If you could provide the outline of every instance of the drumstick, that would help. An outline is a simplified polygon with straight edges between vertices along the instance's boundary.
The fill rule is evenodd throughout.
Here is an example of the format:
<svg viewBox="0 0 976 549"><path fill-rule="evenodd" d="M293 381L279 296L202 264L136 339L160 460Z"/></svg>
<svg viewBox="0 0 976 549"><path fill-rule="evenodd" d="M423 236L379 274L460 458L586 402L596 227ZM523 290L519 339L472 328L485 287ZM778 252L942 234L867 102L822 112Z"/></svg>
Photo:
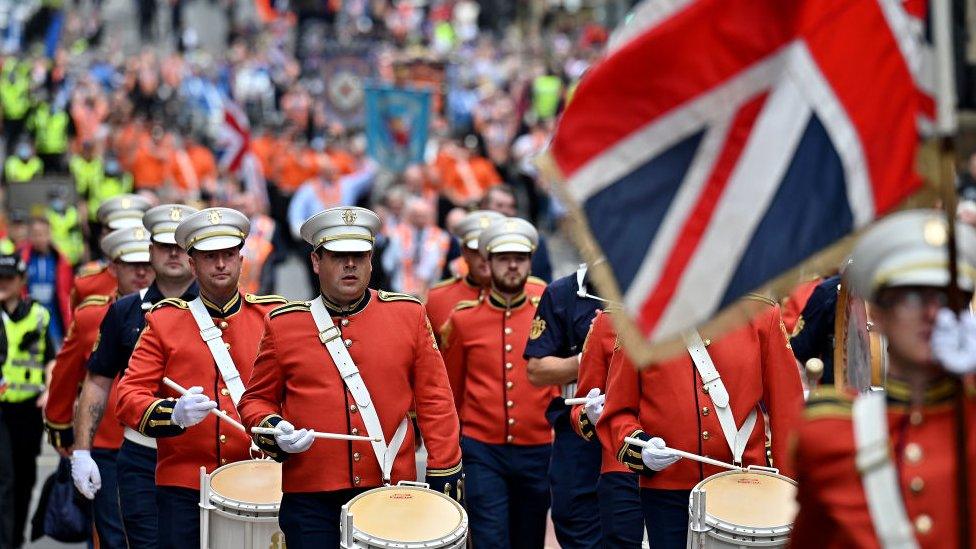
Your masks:
<svg viewBox="0 0 976 549"><path fill-rule="evenodd" d="M318 432L310 430L314 438L338 440L380 442L380 439L366 436L341 434L337 433ZM252 427L250 431L254 434L279 435L283 433L276 428L256 427Z"/></svg>
<svg viewBox="0 0 976 549"><path fill-rule="evenodd" d="M735 470L742 470L745 468L724 462L676 449L667 447L660 449L651 445L649 441L645 441L630 437L625 437L624 441L628 443L647 448L662 450L670 452L675 455L703 463L719 467Z"/></svg>
<svg viewBox="0 0 976 549"><path fill-rule="evenodd" d="M211 413L229 423L246 434L246 430L244 426L224 412L216 408L210 410ZM164 377L162 381L167 386L183 395L189 394L188 390L167 377Z"/></svg>
<svg viewBox="0 0 976 549"><path fill-rule="evenodd" d="M564 404L568 406L580 405L586 403L587 399L586 397L579 397L577 398L570 398L564 399Z"/></svg>

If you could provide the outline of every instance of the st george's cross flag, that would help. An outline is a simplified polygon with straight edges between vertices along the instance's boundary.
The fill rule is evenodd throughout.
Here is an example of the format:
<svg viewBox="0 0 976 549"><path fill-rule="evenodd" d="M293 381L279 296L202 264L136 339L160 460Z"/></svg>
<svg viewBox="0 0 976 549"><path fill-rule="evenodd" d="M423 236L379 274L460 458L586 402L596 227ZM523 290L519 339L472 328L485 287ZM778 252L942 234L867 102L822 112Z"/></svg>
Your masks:
<svg viewBox="0 0 976 549"><path fill-rule="evenodd" d="M557 179L574 221L573 233L587 259L607 258L591 271L603 297L621 303L627 315L614 315L625 349L641 364L685 349L680 335L696 326L704 336L717 335L752 314L741 298L750 292L784 285L798 266L818 257L839 263L838 243L890 210L921 185L914 168L921 97L917 81L920 35L900 0L660 0L641 7L629 25L612 36L607 55L585 74L558 124L545 164Z"/></svg>

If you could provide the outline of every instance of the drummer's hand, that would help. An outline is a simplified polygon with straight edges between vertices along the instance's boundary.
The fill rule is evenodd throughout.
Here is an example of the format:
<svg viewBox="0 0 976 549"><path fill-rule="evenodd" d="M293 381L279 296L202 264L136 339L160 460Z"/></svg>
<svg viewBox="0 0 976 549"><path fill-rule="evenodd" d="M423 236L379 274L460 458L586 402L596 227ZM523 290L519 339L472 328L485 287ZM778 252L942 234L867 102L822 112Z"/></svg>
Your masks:
<svg viewBox="0 0 976 549"><path fill-rule="evenodd" d="M293 425L287 421L281 421L274 427L282 433L274 435L276 442L281 449L288 453L299 453L308 450L314 441L313 433L307 429L295 430Z"/></svg>
<svg viewBox="0 0 976 549"><path fill-rule="evenodd" d="M453 473L449 472L451 470L428 469L425 477L425 481L432 490L442 493L460 503L463 503L463 491L464 479L462 470L457 470Z"/></svg>
<svg viewBox="0 0 976 549"><path fill-rule="evenodd" d="M217 408L217 403L211 400L207 396L202 394L204 390L199 386L190 387L188 392L177 400L172 413L172 419L175 424L184 429L197 424L203 421L211 410Z"/></svg>
<svg viewBox="0 0 976 549"><path fill-rule="evenodd" d="M90 455L90 451L86 450L76 450L72 452L71 461L71 472L73 483L80 493L90 500L94 498L96 493L101 487L101 478L97 465Z"/></svg>
<svg viewBox="0 0 976 549"><path fill-rule="evenodd" d="M681 459L666 449L666 443L659 437L650 438L650 444L654 447L646 447L642 450L641 455L642 459L646 466L654 471L661 471Z"/></svg>
<svg viewBox="0 0 976 549"><path fill-rule="evenodd" d="M596 425L602 414L606 398L606 395L602 394L599 388L591 388L586 397L586 401L584 405L584 411L591 422Z"/></svg>

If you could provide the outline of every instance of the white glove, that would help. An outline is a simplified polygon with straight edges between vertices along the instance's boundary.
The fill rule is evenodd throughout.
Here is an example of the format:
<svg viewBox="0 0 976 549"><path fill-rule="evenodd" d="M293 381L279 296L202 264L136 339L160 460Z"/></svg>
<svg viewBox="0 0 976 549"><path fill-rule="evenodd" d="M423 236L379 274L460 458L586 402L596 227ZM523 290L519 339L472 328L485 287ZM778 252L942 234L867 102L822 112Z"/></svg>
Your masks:
<svg viewBox="0 0 976 549"><path fill-rule="evenodd" d="M293 425L287 421L281 421L275 427L282 434L276 434L275 437L276 442L281 449L288 453L300 453L309 449L315 439L312 432L307 429L295 430Z"/></svg>
<svg viewBox="0 0 976 549"><path fill-rule="evenodd" d="M101 487L101 479L99 470L95 461L91 458L90 451L86 450L73 450L71 458L71 474L74 485L80 493L90 500L94 499L96 493Z"/></svg>
<svg viewBox="0 0 976 549"><path fill-rule="evenodd" d="M961 312L958 317L954 312L947 308L943 308L938 313L931 337L932 351L935 357L949 373L961 375L967 374L976 370L976 318L968 311Z"/></svg>
<svg viewBox="0 0 976 549"><path fill-rule="evenodd" d="M642 449L642 460L652 471L660 471L666 468L681 459L680 456L675 455L666 449L666 443L659 437L654 437L649 441L653 448L646 447Z"/></svg>
<svg viewBox="0 0 976 549"><path fill-rule="evenodd" d="M172 421L184 429L197 424L203 421L211 410L217 408L217 403L211 400L207 396L202 394L204 390L199 386L190 387L188 392L177 400L172 413Z"/></svg>
<svg viewBox="0 0 976 549"><path fill-rule="evenodd" d="M586 401L584 405L584 411L591 422L596 425L602 414L604 407L606 395L601 394L600 388L593 388L586 394Z"/></svg>

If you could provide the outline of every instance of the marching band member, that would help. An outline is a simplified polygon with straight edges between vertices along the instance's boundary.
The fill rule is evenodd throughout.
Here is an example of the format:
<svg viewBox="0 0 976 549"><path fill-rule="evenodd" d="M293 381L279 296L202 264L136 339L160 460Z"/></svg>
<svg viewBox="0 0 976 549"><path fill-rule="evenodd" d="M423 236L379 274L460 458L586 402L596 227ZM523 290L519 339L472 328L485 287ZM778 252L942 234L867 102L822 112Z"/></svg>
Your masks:
<svg viewBox="0 0 976 549"><path fill-rule="evenodd" d="M118 386L118 416L125 424L146 436L157 438L158 456L156 471L159 548L183 547L188 540L199 539L199 469L204 465L209 473L221 465L249 458L250 437L219 421L208 412L218 407L233 417L237 416L236 405L251 374L265 314L276 304L283 304L285 299L275 296L242 295L238 285L242 261L241 248L249 230L249 221L242 213L226 208L209 208L190 215L176 229L175 240L189 254L189 264L199 284L200 296L189 302L174 298L160 300L147 315L146 325L134 350L127 369ZM181 397L161 384L165 376L190 389Z"/></svg>
<svg viewBox="0 0 976 549"><path fill-rule="evenodd" d="M503 218L495 221L479 235L479 250L487 260L491 272L492 286L489 295L481 300L460 302L442 329L443 354L462 425L461 443L466 473L465 483L472 538L475 547L543 547L547 513L550 501L547 473L552 441L552 431L545 418L545 410L558 391L555 387L535 387L529 382L523 354L540 297L525 294L531 259L539 235L529 222L515 218Z"/></svg>
<svg viewBox="0 0 976 549"><path fill-rule="evenodd" d="M338 547L340 508L357 494L388 482L416 479L414 435L406 416L414 408L428 453L426 481L431 488L461 499L461 460L457 414L452 402L448 378L423 306L413 296L366 289L371 273L372 248L381 220L366 208L330 208L308 219L301 228L302 238L314 248L309 260L319 278L321 295L310 302L294 302L273 310L265 321L265 329L254 371L239 407L245 426L277 427L281 435L255 435L257 444L283 463L283 493L278 520L290 549ZM383 442L314 441L309 430L381 437Z"/></svg>
<svg viewBox="0 0 976 549"><path fill-rule="evenodd" d="M86 441L73 449L75 437L72 425L78 390L85 378L87 361L97 340L100 325L116 296L90 295L79 304L63 346L57 355L49 386L49 397L45 409L45 419L52 445L63 455L71 451L73 481L81 494L93 501L93 515L99 548L127 548L120 512L117 484L116 463L117 454L123 438L121 426L115 418L113 402L109 402L108 418L105 422L88 424L89 430L79 435ZM149 232L141 226L134 228L118 229L105 236L100 243L104 254L111 262L108 269L112 271L118 287L118 293L123 295L146 288L154 279L149 259Z"/></svg>
<svg viewBox="0 0 976 549"><path fill-rule="evenodd" d="M613 356L617 349L617 337L609 311L598 312L586 337L580 358L576 397L587 398L586 403L572 407L569 422L576 433L591 445L599 447L602 451L599 479L596 484L597 507L599 511L600 525L605 546L620 548L639 548L643 540L644 529L637 475L616 460L616 448L612 441L600 436L595 427L600 420L605 403L608 372Z"/></svg>
<svg viewBox="0 0 976 549"><path fill-rule="evenodd" d="M970 540L960 540L958 505L960 467L969 471L967 497L976 494L976 448L973 423L964 426L966 464L957 463L957 408L961 391L965 391L963 416L972 423L976 417L976 399L971 377L961 383L944 369L950 366L937 360L932 336L938 325L937 317L948 302L949 272L945 213L932 210L913 210L895 213L871 227L857 244L846 274L853 292L871 303L873 327L887 338L887 382L884 392L867 393L858 397L822 388L808 402L804 422L797 432L794 461L797 474L799 511L792 534L791 546L801 548L882 547L920 547L924 548L976 546L976 509L970 501ZM961 223L956 225L959 287L971 298L976 270L976 231Z"/></svg>
<svg viewBox="0 0 976 549"><path fill-rule="evenodd" d="M776 302L751 294L746 298L764 302L768 305L746 325L731 331L714 341L704 340L695 331L687 335L688 353L650 365L639 372L624 351L614 353L607 384L605 408L596 427L602 438L612 441L618 460L640 476L640 494L648 536L652 547L685 548L687 538L689 492L699 481L723 470L717 467L684 460L667 451L668 447L742 465L768 465L766 446L766 416L770 417L772 465L789 477L785 462L788 433L800 416L803 397L798 369L790 349ZM641 449L623 441L626 436L650 441L657 449Z"/></svg>
<svg viewBox="0 0 976 549"><path fill-rule="evenodd" d="M174 234L179 222L198 210L184 205L168 204L149 209L142 218L143 227L150 234L149 259L154 275L154 281L147 289L121 297L109 307L99 327L97 343L87 363L87 372L78 401L78 412L75 416L75 450L86 450L92 446L91 433L97 428L107 406L113 408L103 423L116 422L114 383L124 372L145 322L146 313L155 303L174 296L188 302L197 297L198 292L186 252L176 244ZM119 501L126 539L130 547L155 548L157 541L157 512L155 492L156 441L126 426L116 460ZM94 463L89 463L88 475L98 474Z"/></svg>

